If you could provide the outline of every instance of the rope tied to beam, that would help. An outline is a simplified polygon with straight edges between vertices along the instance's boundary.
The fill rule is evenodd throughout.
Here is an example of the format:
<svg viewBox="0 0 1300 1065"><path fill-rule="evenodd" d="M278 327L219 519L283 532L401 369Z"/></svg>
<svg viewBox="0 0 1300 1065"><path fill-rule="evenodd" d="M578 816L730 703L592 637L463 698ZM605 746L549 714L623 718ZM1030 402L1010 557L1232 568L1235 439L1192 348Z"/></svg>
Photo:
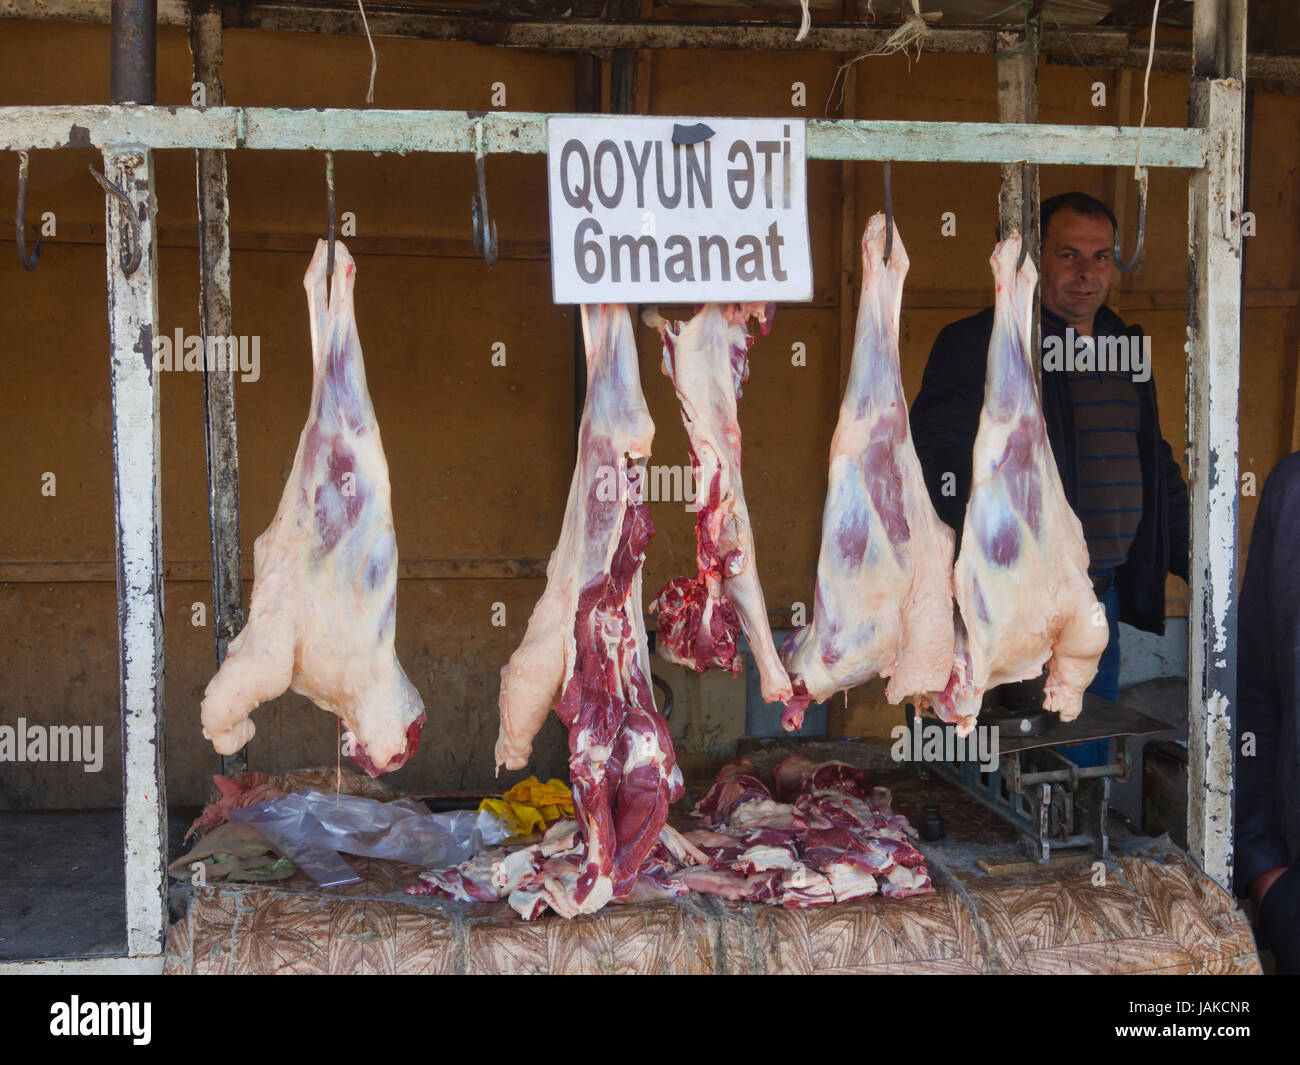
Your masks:
<svg viewBox="0 0 1300 1065"><path fill-rule="evenodd" d="M357 0L358 6L371 54L371 65L368 90L365 100L366 104L373 103L374 93L374 85L377 68L377 57L371 34L368 26L368 22L362 0Z"/></svg>
<svg viewBox="0 0 1300 1065"><path fill-rule="evenodd" d="M915 58L919 60L926 41L932 32L929 24L942 18L942 11L922 12L919 0L908 0L912 11L905 16L904 21L875 49L857 56L838 67L827 102L827 114L830 110L830 102L838 86L840 93L836 107L842 106L844 89L843 79L849 68L864 59L879 56L900 53L907 55L910 61L915 51ZM795 40L802 40L807 30L802 28ZM808 0L801 0L806 14ZM875 16L869 4L869 14Z"/></svg>

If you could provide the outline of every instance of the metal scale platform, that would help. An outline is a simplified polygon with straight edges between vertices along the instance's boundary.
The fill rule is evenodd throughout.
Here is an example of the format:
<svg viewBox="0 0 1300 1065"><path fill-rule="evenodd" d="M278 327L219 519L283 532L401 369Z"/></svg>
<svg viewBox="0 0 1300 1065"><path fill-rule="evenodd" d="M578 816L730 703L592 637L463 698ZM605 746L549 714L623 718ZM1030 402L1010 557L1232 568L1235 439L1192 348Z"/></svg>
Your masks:
<svg viewBox="0 0 1300 1065"><path fill-rule="evenodd" d="M983 772L979 761L955 759L914 763L923 778L930 772L958 786L1016 828L1024 850L1038 863L1048 863L1053 849L1088 848L1103 859L1110 853L1107 820L1112 779L1127 783L1131 769L1129 737L1168 731L1169 725L1130 708L1088 693L1084 695L1082 712L1074 722L1062 723L1056 715L1042 709L1042 682L1001 687L987 696L976 727L997 727L999 764L990 772ZM1059 748L1093 740L1108 740L1106 764L1087 767L1076 766ZM914 744L916 728L925 728L921 740L935 728L944 729L944 751L952 750L948 741L955 739L956 727L917 714L909 703L906 713Z"/></svg>

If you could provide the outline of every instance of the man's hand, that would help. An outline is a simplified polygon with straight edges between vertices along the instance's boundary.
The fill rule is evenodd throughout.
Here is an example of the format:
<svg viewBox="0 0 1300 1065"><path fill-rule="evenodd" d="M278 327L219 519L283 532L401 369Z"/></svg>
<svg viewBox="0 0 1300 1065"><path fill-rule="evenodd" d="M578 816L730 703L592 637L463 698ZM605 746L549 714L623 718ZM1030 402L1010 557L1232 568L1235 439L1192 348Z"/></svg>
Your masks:
<svg viewBox="0 0 1300 1065"><path fill-rule="evenodd" d="M1289 866L1277 866L1258 876L1252 881L1250 890L1254 911L1258 916L1258 910L1265 895L1274 882L1288 871Z"/></svg>

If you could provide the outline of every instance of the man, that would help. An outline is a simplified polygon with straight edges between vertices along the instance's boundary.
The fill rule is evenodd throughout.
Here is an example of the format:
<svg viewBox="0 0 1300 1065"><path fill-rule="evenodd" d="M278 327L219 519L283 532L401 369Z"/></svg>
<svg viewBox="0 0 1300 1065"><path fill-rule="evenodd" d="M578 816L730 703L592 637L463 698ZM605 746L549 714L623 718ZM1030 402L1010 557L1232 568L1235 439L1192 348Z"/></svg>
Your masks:
<svg viewBox="0 0 1300 1065"><path fill-rule="evenodd" d="M1043 359L1042 398L1048 436L1067 499L1082 522L1090 558L1090 575L1109 622L1110 638L1089 691L1114 701L1119 693L1119 620L1146 631L1164 634L1165 575L1170 571L1186 579L1188 572L1189 500L1181 472L1161 434L1149 358L1142 367L1143 337L1141 327L1127 325L1103 303L1114 276L1113 246L1117 225L1112 211L1099 200L1077 191L1050 198L1041 205L1042 248L1040 278ZM971 457L982 405L993 308L944 327L934 345L911 414L911 428L928 487L938 515L960 534L971 483ZM1071 756L1080 766L1104 763L1106 741L1071 747ZM1097 363L1120 361L1112 354L1125 349L1129 357L1122 370L1103 368ZM1073 361L1092 364L1078 370Z"/></svg>
<svg viewBox="0 0 1300 1065"><path fill-rule="evenodd" d="M1238 610L1238 679L1236 773L1236 883L1239 893L1252 896L1259 946L1273 950L1279 973L1300 974L1300 728L1300 535L1300 453L1294 453L1281 461L1266 481L1255 520Z"/></svg>

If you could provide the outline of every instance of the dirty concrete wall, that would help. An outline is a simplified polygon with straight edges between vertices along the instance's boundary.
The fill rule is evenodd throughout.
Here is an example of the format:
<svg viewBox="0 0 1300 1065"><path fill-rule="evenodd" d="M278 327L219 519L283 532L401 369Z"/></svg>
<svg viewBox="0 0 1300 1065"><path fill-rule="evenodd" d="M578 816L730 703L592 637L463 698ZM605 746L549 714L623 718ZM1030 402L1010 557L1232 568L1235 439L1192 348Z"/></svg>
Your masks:
<svg viewBox="0 0 1300 1065"><path fill-rule="evenodd" d="M473 165L467 157L337 157L338 210L356 212L357 312L369 381L390 464L400 554L397 649L431 716L419 756L393 781L410 790L503 787L522 774L491 775L498 671L517 643L542 584L486 560L469 579L428 579L447 560L545 559L558 533L573 458L572 311L549 303L544 163L540 156L489 158L487 188L504 247L492 272L468 248ZM101 773L44 763L0 764L0 807L110 806L120 798L111 452L101 195L84 170L95 152L35 153L28 212L56 211L58 227L33 275L0 254L0 320L8 370L0 410L10 441L0 460L9 505L0 512L0 631L8 645L0 721L104 725L107 756ZM840 395L840 260L841 164L812 162L809 187L816 293L811 305L781 307L772 335L757 342L741 408L746 480L766 597L776 624L812 595L829 443ZM237 385L243 548L250 577L252 541L274 514L305 414L311 376L301 277L324 221L323 159L316 153L244 153L230 156L235 332L260 339L261 379ZM168 789L172 801L201 800L217 761L198 731L198 703L214 667L210 627L194 625L194 605L210 598L200 379L195 374L162 374L163 512ZM1252 195L1261 222L1248 258L1242 469L1266 472L1290 443L1296 344L1295 174L1297 97L1258 95ZM914 396L932 339L943 324L986 305L998 175L996 166L896 166L896 217L913 265L904 299L902 358L905 389ZM376 106L488 108L492 82L505 83L509 109L559 111L573 108L572 58L381 39ZM831 56L658 53L640 63L653 113L820 116L839 62ZM228 33L223 77L233 104L360 107L370 66L364 41L303 35ZM1166 437L1182 457L1186 183L1182 175L1154 172L1145 265L1124 280L1118 307L1152 332ZM106 28L0 23L0 104L102 102L108 93ZM988 56L877 59L857 65L859 117L994 121L994 75ZM193 154L175 151L159 156L161 331L198 331ZM691 678L657 663L678 694L672 726L686 761L722 750L744 724L743 685L724 677ZM258 710L250 764L270 771L334 762L336 722L292 694ZM685 464L687 442L652 332L638 328L643 383L657 429L653 463ZM693 516L680 503L656 502L645 595L694 566ZM1090 80L1079 71L1042 67L1043 121L1114 122L1120 76L1108 74L1109 108L1092 108ZM159 41L159 102L188 102L191 64L183 33L165 29ZM886 732L899 714L867 686L831 718L835 732ZM1077 186L1110 199L1117 175L1100 167L1044 170L1043 195ZM1185 122L1185 79L1154 76L1151 124ZM544 776L564 773L565 736L553 720L538 739L533 770ZM858 231L880 203L880 165L855 167ZM15 168L0 173L0 232L8 237ZM958 237L940 236L940 213L957 212ZM491 366L492 343L506 344L507 366ZM56 495L41 495L43 473L56 474ZM792 104L793 83L804 83L807 106ZM791 364L794 344L806 346L807 366ZM1129 230L1136 204L1125 174ZM505 625L492 624L495 604L505 605ZM1243 499L1243 530L1254 511Z"/></svg>

